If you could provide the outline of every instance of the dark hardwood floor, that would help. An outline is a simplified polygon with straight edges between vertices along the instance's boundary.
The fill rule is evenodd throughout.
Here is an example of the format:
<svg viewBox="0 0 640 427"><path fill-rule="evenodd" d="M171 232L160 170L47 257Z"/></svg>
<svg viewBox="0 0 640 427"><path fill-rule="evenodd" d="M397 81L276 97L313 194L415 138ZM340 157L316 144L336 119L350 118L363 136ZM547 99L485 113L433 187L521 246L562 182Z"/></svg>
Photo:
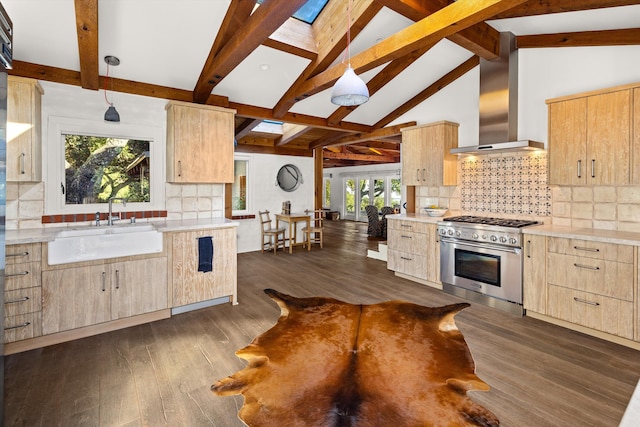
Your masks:
<svg viewBox="0 0 640 427"><path fill-rule="evenodd" d="M431 306L460 302L458 298L395 276L386 269L386 263L365 257L367 248L376 248L378 241L366 239L366 224L343 221L326 221L324 250L315 245L310 252L297 247L292 255L254 252L238 255L239 306L225 304L179 315L161 321L5 357L5 426L243 426L235 415L242 404L242 397L217 397L210 390L211 383L244 367L244 362L233 353L274 324L279 315L279 308L261 290L271 288L297 296L329 296L355 303L373 303L393 299L400 299ZM492 387L489 392L469 392L472 398L495 413L504 426L617 426L640 375L640 352L526 317L520 318L474 303L455 318L474 356L478 375Z"/></svg>

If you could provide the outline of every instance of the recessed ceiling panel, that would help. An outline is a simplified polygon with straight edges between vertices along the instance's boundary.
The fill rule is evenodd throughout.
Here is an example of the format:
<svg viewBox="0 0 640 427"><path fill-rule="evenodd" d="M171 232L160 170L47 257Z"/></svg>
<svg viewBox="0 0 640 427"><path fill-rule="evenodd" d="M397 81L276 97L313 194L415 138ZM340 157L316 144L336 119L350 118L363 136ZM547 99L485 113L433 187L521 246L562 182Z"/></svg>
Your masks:
<svg viewBox="0 0 640 427"><path fill-rule="evenodd" d="M292 85L308 64L309 60L261 45L254 51L214 88L213 93L215 94L229 97L230 101L268 108L273 108L288 89Z"/></svg>
<svg viewBox="0 0 640 427"><path fill-rule="evenodd" d="M110 69L113 77L188 90L194 89L218 30L229 6L229 1L194 0L177 2L172 1L136 0L111 0L99 2L99 32L100 74L105 75L106 65L102 59L105 55L115 55L122 61L116 69Z"/></svg>

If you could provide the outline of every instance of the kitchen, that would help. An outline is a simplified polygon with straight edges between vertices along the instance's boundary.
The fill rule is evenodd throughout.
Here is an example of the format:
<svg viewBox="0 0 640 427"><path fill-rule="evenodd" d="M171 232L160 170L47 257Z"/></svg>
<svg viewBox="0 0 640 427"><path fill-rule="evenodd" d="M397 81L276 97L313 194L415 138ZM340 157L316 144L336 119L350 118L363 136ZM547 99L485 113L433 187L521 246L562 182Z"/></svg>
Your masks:
<svg viewBox="0 0 640 427"><path fill-rule="evenodd" d="M551 49L522 50L520 66L522 80L520 115L526 119L520 121L520 134L539 141L547 141L547 120L545 99L637 81L637 45L612 48L572 48L572 55ZM586 188L578 187L552 187L553 210L550 217L554 224L594 228L639 230L637 218L637 187L623 186ZM473 141L477 134L477 97L469 95L477 92L478 78L476 73L469 73L412 111L413 117L399 118L400 123L419 117L421 123L451 120L461 124L459 139L465 142ZM172 219L213 218L223 216L223 190L221 185L166 185L167 217ZM41 81L45 93L43 97L43 118L54 115L75 117L88 120L102 116L105 107L101 92L83 90L77 87ZM14 184L8 187L7 225L9 229L27 229L42 227L42 216L45 211L46 182ZM125 122L161 128L165 122L165 110L166 100L116 93L115 102ZM444 205L454 209L464 203L456 187L417 187L416 206L424 206L432 204ZM262 179L254 192L267 200L266 194L274 194L272 211L278 210L283 195L274 192L272 179ZM307 193L301 204L311 205L312 191L309 184L301 188ZM309 159L304 158L304 176L312 177L313 172ZM275 161L256 156L260 160L272 166ZM245 227L252 228L248 223L240 223L240 235ZM613 207L616 215L613 219L608 208ZM46 150L42 158L48 159ZM616 64L613 71L609 64ZM258 241L249 237L248 242ZM615 187L615 196L611 194Z"/></svg>

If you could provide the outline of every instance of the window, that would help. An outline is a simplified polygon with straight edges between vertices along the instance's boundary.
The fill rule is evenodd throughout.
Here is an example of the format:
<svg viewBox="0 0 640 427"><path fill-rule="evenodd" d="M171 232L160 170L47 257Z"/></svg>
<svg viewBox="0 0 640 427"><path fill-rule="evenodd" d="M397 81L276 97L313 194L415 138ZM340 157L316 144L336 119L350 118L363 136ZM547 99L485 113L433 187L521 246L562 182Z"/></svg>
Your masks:
<svg viewBox="0 0 640 427"><path fill-rule="evenodd" d="M46 213L84 213L98 211L104 211L111 197L123 197L127 199L127 208L134 210L164 209L164 149L161 128L107 123L55 117L49 117L47 156L50 160L45 162L46 190L45 209Z"/></svg>
<svg viewBox="0 0 640 427"><path fill-rule="evenodd" d="M324 199L323 207L331 209L331 181L329 178L325 178L324 181L324 194L323 201Z"/></svg>
<svg viewBox="0 0 640 427"><path fill-rule="evenodd" d="M247 215L250 209L248 193L249 183L249 158L241 156L235 156L234 163L234 181L232 185L232 215Z"/></svg>
<svg viewBox="0 0 640 427"><path fill-rule="evenodd" d="M318 16L328 2L328 0L308 0L305 4L298 9L292 16L292 17L297 19L308 24L312 24ZM257 0L257 4L261 4L264 0Z"/></svg>

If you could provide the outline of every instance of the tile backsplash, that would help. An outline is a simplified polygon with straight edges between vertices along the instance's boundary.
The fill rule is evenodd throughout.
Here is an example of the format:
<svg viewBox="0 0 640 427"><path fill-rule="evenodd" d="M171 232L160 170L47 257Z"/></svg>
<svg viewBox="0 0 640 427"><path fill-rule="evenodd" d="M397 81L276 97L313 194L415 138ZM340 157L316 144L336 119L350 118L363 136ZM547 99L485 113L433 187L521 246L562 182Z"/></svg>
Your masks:
<svg viewBox="0 0 640 427"><path fill-rule="evenodd" d="M546 153L531 155L515 155L507 157L476 157L464 158L459 162L460 192L462 210L483 213L499 213L532 216L549 216L551 212L551 189L547 184L547 158Z"/></svg>

